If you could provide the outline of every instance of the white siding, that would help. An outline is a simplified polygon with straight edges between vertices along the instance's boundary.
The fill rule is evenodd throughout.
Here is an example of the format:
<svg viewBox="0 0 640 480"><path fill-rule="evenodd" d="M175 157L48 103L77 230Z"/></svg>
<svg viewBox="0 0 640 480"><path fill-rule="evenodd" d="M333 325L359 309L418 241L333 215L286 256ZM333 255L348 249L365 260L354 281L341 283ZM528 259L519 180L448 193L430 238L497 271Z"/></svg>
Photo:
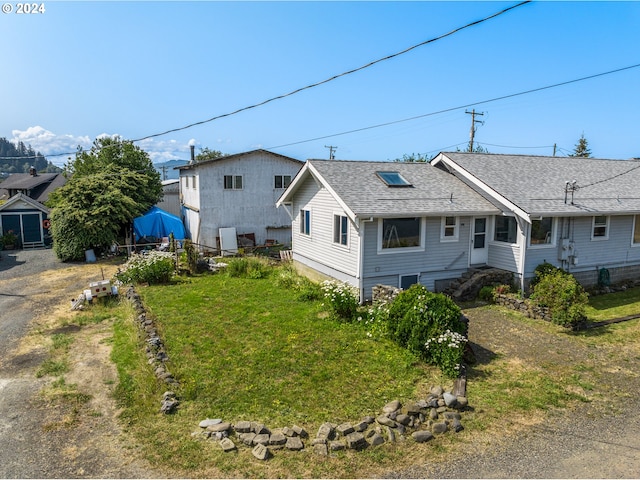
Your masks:
<svg viewBox="0 0 640 480"><path fill-rule="evenodd" d="M309 178L298 190L292 209L294 217L292 224L293 247L299 261L313 267L314 262L329 269L323 272L334 271L356 280L359 250L359 236L355 227L349 220L348 225L348 246L333 243L333 228L334 214L346 215L329 192L324 189L320 189L313 179ZM300 209L310 210L311 214L311 230L310 235L300 233Z"/></svg>
<svg viewBox="0 0 640 480"><path fill-rule="evenodd" d="M399 250L393 253L378 253L379 235L378 219L365 224L364 264L363 284L365 299L371 299L371 288L377 284L385 284L400 287L400 277L404 275L418 275L420 284L433 291L437 280L454 279L467 269L469 262L469 249L471 218L462 216L459 220L459 228L458 241L441 241L441 217L428 217L423 223L426 227L426 235L424 243L424 251L403 252Z"/></svg>
<svg viewBox="0 0 640 480"><path fill-rule="evenodd" d="M181 176L191 176L197 171L197 190L193 190L191 177L188 188L184 189L185 183L180 183L183 190L183 203L199 209L200 219L200 232L199 243L213 248L217 246L216 238L220 228L235 227L238 234L255 234L256 243L262 244L268 239L273 239L290 245L289 229L291 220L285 209L277 209L275 203L285 189L275 189L274 179L276 175L287 175L294 177L302 165L266 152L256 152L251 154L208 162L193 169L181 171ZM242 189L224 189L224 175L242 176Z"/></svg>
<svg viewBox="0 0 640 480"><path fill-rule="evenodd" d="M521 249L519 245L500 242L494 242L489 243L488 265L492 267L501 269L512 272L518 272L518 265Z"/></svg>

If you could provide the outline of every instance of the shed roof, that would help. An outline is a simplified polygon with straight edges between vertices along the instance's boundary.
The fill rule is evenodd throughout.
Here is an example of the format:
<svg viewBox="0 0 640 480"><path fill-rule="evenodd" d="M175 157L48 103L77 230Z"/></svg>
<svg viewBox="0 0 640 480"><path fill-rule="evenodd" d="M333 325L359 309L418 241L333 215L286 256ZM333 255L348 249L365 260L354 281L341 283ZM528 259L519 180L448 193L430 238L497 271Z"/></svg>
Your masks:
<svg viewBox="0 0 640 480"><path fill-rule="evenodd" d="M293 162L301 166L303 162L297 159L262 149L258 149L250 151L227 155L213 159L192 163L177 168L181 171L186 170L190 170L204 166L217 163L224 161L235 160L241 159L245 157L257 154L267 154L288 161Z"/></svg>

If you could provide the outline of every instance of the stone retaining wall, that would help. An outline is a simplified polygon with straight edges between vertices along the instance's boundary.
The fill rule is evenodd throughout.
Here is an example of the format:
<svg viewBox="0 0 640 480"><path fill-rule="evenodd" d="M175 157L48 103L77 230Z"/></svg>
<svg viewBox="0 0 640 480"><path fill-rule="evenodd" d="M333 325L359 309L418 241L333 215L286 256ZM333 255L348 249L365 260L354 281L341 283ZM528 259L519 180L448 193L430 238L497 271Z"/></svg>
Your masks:
<svg viewBox="0 0 640 480"><path fill-rule="evenodd" d="M495 297L495 303L519 312L530 318L540 319L548 321L551 321L551 315L549 309L546 307L540 307L530 300L524 298L520 298L510 294L497 294Z"/></svg>

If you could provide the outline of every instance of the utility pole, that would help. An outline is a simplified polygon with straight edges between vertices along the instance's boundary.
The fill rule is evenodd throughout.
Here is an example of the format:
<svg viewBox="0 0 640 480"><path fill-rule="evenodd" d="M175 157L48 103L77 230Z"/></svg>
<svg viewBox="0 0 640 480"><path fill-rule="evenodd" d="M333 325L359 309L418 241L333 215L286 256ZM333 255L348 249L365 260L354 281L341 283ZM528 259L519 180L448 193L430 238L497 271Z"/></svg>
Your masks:
<svg viewBox="0 0 640 480"><path fill-rule="evenodd" d="M557 145L558 144L554 143L553 148L553 157L557 156L556 155L556 151Z"/></svg>
<svg viewBox="0 0 640 480"><path fill-rule="evenodd" d="M335 146L326 146L325 144L325 148L329 148L329 158L330 160L334 160L335 158L335 150L339 147Z"/></svg>
<svg viewBox="0 0 640 480"><path fill-rule="evenodd" d="M163 181L167 179L167 166L162 166L162 177Z"/></svg>
<svg viewBox="0 0 640 480"><path fill-rule="evenodd" d="M466 114L470 114L472 117L471 127L470 131L470 135L469 152L473 152L473 148L475 132L475 124L478 123L484 123L479 120L476 120L475 117L477 115L481 116L485 114L483 113L475 112L475 108L471 112L467 111L465 111Z"/></svg>

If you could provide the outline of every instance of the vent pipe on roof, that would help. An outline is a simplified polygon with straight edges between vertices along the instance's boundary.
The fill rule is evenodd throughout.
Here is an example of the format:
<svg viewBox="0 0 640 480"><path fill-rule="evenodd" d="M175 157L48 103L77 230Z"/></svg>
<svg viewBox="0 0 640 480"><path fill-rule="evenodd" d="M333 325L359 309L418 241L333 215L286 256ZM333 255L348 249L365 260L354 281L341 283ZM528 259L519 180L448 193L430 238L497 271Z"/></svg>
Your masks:
<svg viewBox="0 0 640 480"><path fill-rule="evenodd" d="M29 169L29 174L34 177L37 176L37 171L35 167L31 166Z"/></svg>
<svg viewBox="0 0 640 480"><path fill-rule="evenodd" d="M195 147L194 145L190 145L190 162L192 165L195 161Z"/></svg>

